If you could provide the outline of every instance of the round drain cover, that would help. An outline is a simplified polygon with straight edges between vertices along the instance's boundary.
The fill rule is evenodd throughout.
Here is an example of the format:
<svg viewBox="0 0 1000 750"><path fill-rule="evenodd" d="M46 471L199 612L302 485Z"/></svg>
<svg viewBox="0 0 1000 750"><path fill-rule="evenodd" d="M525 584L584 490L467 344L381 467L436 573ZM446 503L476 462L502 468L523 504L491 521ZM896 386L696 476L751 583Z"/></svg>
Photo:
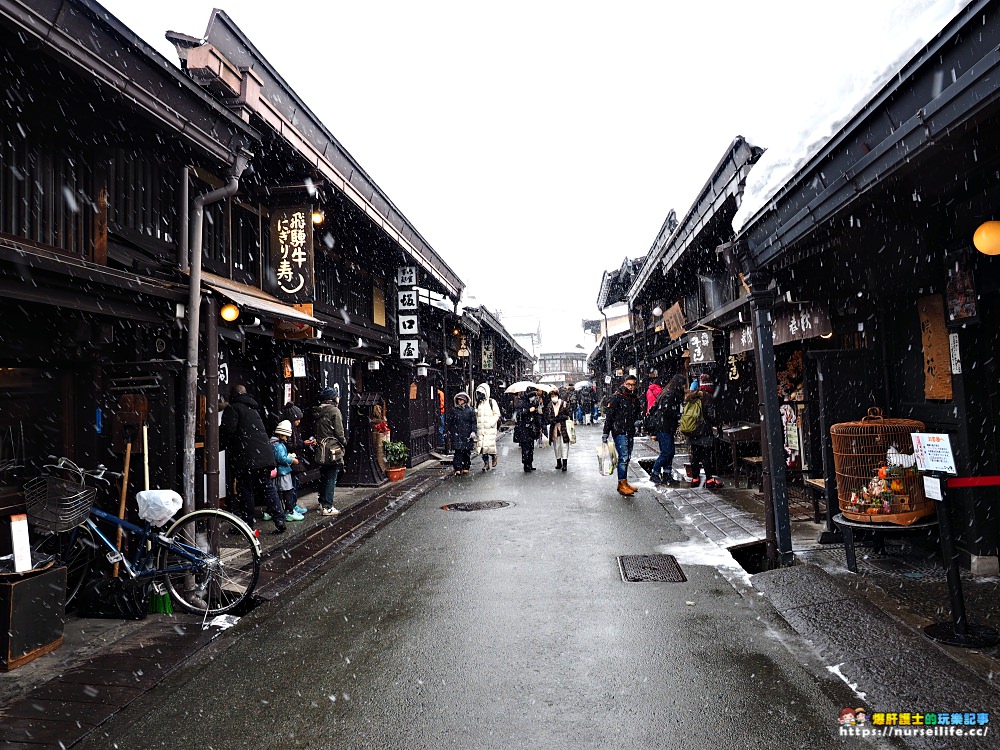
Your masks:
<svg viewBox="0 0 1000 750"><path fill-rule="evenodd" d="M510 506L512 503L501 501L482 501L480 502L472 502L452 503L441 506L443 510L464 511L473 511L498 509Z"/></svg>

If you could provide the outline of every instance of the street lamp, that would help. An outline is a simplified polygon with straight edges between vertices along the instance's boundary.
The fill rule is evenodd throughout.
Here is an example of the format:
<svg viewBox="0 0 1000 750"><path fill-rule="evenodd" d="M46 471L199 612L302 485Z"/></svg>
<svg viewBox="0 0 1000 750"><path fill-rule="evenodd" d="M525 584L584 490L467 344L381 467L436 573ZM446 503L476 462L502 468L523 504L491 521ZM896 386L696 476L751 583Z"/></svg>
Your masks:
<svg viewBox="0 0 1000 750"><path fill-rule="evenodd" d="M976 230L973 237L973 243L978 251L986 255L1000 255L1000 221L986 221L979 226Z"/></svg>

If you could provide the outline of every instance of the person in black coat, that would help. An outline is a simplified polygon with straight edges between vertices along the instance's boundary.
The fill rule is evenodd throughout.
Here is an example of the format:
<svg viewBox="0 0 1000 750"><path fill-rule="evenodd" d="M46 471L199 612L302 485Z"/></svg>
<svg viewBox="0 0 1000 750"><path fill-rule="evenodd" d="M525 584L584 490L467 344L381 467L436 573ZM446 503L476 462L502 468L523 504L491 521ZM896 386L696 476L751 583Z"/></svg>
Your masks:
<svg viewBox="0 0 1000 750"><path fill-rule="evenodd" d="M522 454L522 461L525 472L534 471L533 460L534 443L539 437L542 426L541 412L542 408L535 388L529 387L516 403L514 410L515 426L512 440L520 445Z"/></svg>
<svg viewBox="0 0 1000 750"><path fill-rule="evenodd" d="M248 395L244 385L234 385L231 390L229 403L223 412L220 428L220 437L227 453L227 466L237 478L237 512L252 529L255 524L254 517L255 507L260 500L267 507L278 533L285 531L285 514L281 506L271 473L276 467L274 453L256 401Z"/></svg>
<svg viewBox="0 0 1000 750"><path fill-rule="evenodd" d="M627 471L632 452L637 421L642 413L642 407L636 395L637 379L634 375L629 375L625 380L620 390L611 396L606 409L602 441L607 443L610 436L613 440L619 458L617 467L618 479L618 492L623 495L632 495L638 489L627 482Z"/></svg>
<svg viewBox="0 0 1000 750"><path fill-rule="evenodd" d="M447 415L447 431L451 438L454 455L453 461L454 473L457 475L469 473L471 462L471 452L475 445L477 437L477 419L475 410L470 406L470 400L468 394L463 391L458 393L454 398L454 407Z"/></svg>
<svg viewBox="0 0 1000 750"><path fill-rule="evenodd" d="M674 436L677 430L682 406L687 388L687 378L682 374L675 374L659 395L647 417L647 425L651 434L655 434L659 450L659 454L650 472L651 481L677 487L679 483L673 476L672 465L675 454L675 443Z"/></svg>

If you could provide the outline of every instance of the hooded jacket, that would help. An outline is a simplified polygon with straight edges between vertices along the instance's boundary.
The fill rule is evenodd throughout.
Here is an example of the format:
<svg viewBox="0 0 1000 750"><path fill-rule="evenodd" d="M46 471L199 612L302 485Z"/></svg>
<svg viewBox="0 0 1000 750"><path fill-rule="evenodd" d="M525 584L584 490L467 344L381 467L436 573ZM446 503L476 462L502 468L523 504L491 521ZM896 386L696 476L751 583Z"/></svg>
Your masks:
<svg viewBox="0 0 1000 750"><path fill-rule="evenodd" d="M478 438L477 443L481 454L496 455L497 451L498 426L501 416L501 412L496 400L491 398L491 391L488 384L484 383L476 388L477 403L475 408L476 416L476 430Z"/></svg>
<svg viewBox="0 0 1000 750"><path fill-rule="evenodd" d="M451 437L452 445L455 450L472 450L475 445L471 435L475 433L477 428L477 416L472 407L468 405L470 400L468 394L463 391L455 395L453 409L448 413L446 428ZM462 396L466 401L466 406L458 406L458 400Z"/></svg>
<svg viewBox="0 0 1000 750"><path fill-rule="evenodd" d="M248 471L267 468L275 468L276 464L269 438L260 415L258 403L249 394L238 394L233 396L223 413L220 428L220 434L223 438L227 453L227 464L236 471Z"/></svg>
<svg viewBox="0 0 1000 750"><path fill-rule="evenodd" d="M622 386L610 399L605 414L605 422L603 434L615 437L622 435L634 438L636 430L635 424L642 413L640 403L636 394Z"/></svg>
<svg viewBox="0 0 1000 750"><path fill-rule="evenodd" d="M342 415L338 407L329 401L319 403L314 412L314 420L315 436L318 443L327 438L335 438L346 451L347 441L344 432ZM343 466L343 457L339 464Z"/></svg>

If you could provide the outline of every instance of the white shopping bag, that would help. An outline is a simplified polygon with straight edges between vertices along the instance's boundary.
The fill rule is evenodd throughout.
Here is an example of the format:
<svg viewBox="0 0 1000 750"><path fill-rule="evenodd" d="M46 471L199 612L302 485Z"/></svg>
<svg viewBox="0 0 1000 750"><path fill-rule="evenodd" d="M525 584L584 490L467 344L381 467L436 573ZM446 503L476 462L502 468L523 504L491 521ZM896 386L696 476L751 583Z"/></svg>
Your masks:
<svg viewBox="0 0 1000 750"><path fill-rule="evenodd" d="M609 442L600 444L597 449L600 475L609 476L615 472L618 461L618 457L617 452L613 443Z"/></svg>
<svg viewBox="0 0 1000 750"><path fill-rule="evenodd" d="M139 517L157 527L165 525L183 505L183 501L180 495L172 490L145 490L136 494L139 513Z"/></svg>

